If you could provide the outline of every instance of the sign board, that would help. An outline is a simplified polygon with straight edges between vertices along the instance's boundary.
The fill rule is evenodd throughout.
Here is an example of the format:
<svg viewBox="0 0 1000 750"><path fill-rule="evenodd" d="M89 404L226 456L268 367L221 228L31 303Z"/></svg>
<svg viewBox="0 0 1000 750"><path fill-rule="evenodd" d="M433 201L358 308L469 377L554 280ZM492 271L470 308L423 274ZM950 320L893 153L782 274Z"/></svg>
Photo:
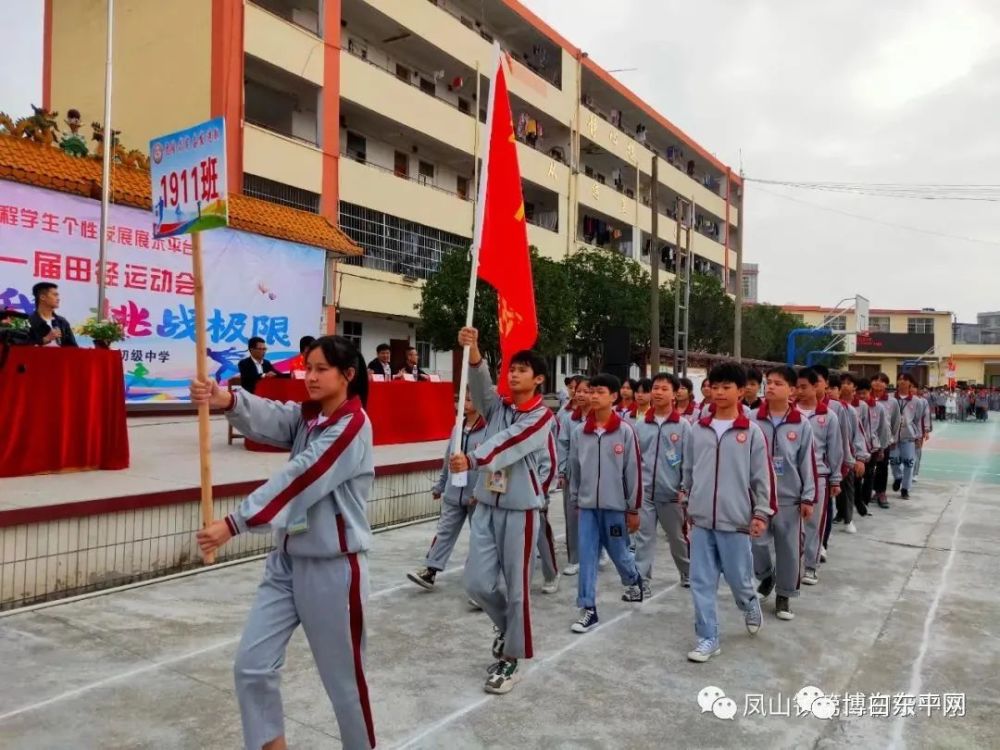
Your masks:
<svg viewBox="0 0 1000 750"><path fill-rule="evenodd" d="M934 334L902 333L868 332L870 333L857 335L857 351L864 353L904 354L915 355L922 355L931 349L934 345Z"/></svg>
<svg viewBox="0 0 1000 750"><path fill-rule="evenodd" d="M105 315L121 324L128 338L112 346L121 352L129 403L188 401L188 382L196 373L194 282L192 271L193 239L187 235L162 239L152 237L152 220L147 210L112 204L108 214ZM288 371L299 355L298 337L319 334L326 253L313 247L227 228L201 234L205 271L206 343L210 375L220 382L238 374L238 361L247 355L248 338L260 335L269 347L268 357L280 371ZM58 283L61 300L59 313L76 327L95 313L99 264L100 201L7 181L0 181L0 306L28 313L35 311L30 288L39 281ZM89 339L77 336L82 346L90 346Z"/></svg>
<svg viewBox="0 0 1000 750"><path fill-rule="evenodd" d="M162 238L228 226L228 206L225 123L222 116L187 129L150 140L150 160L152 185L153 237Z"/></svg>

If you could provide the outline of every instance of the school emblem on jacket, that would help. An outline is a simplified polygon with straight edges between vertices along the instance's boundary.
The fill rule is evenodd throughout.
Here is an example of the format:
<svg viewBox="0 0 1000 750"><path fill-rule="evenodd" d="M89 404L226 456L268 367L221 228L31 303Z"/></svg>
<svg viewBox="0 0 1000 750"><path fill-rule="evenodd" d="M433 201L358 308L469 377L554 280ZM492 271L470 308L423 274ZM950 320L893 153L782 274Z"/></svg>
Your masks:
<svg viewBox="0 0 1000 750"><path fill-rule="evenodd" d="M736 435L737 442L741 443L745 443L747 439L747 433L745 432L741 432Z"/></svg>
<svg viewBox="0 0 1000 750"><path fill-rule="evenodd" d="M672 433L670 437L671 442L675 443L679 442L680 438L680 435L676 433Z"/></svg>
<svg viewBox="0 0 1000 750"><path fill-rule="evenodd" d="M790 441L794 441L797 439L798 435L796 432L792 431L788 433L788 440Z"/></svg>
<svg viewBox="0 0 1000 750"><path fill-rule="evenodd" d="M616 455L623 455L625 449L624 444L619 443L614 445L614 451Z"/></svg>

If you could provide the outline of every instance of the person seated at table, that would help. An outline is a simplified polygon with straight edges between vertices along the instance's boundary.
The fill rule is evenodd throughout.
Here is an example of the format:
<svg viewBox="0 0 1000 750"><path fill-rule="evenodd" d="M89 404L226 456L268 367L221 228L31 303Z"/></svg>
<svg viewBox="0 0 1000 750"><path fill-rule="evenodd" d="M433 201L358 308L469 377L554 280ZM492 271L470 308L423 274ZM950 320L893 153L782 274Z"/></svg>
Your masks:
<svg viewBox="0 0 1000 750"><path fill-rule="evenodd" d="M78 345L69 322L55 312L60 303L60 298L57 285L50 282L39 282L33 286L32 291L35 301L36 310L29 316L30 328L30 339L33 344L46 347L77 347Z"/></svg>
<svg viewBox="0 0 1000 750"><path fill-rule="evenodd" d="M421 380L425 381L430 380L430 376L419 367L419 355L415 347L409 347L406 352L406 365L398 371L394 377L397 380L403 380L405 375L413 376L417 380Z"/></svg>
<svg viewBox="0 0 1000 750"><path fill-rule="evenodd" d="M265 356L267 349L264 339L257 337L252 337L248 343L249 357L245 358L239 362L239 368L241 380L240 386L249 392L254 393L259 380L279 377L290 377L286 374L279 373Z"/></svg>
<svg viewBox="0 0 1000 750"><path fill-rule="evenodd" d="M315 337L307 335L300 338L300 354L292 360L289 369L292 376L295 377L295 373L304 373L298 377L303 378L306 370L306 354L311 345L316 341Z"/></svg>
<svg viewBox="0 0 1000 750"><path fill-rule="evenodd" d="M386 343L382 343L377 346L377 357L367 364L367 368L372 375L381 375L387 381L391 379L393 375L390 363L391 353L391 347Z"/></svg>

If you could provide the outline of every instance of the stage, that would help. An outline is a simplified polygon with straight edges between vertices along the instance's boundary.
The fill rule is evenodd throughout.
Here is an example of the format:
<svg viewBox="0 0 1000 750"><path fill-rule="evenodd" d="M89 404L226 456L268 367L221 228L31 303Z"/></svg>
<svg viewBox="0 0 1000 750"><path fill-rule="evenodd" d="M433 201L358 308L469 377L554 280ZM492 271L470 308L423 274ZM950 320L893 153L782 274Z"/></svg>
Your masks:
<svg viewBox="0 0 1000 750"><path fill-rule="evenodd" d="M126 470L64 473L0 479L0 611L43 600L73 595L200 566L193 536L200 524L200 498L197 423L196 416L129 417L128 423L132 465ZM429 491L440 470L447 441L375 446L376 482L367 513L374 528L387 527L435 516L439 510ZM245 451L242 438L227 445L227 422L223 416L212 417L212 470L215 517L226 515L288 459L286 454ZM270 535L246 534L233 541L220 561L256 554L270 548Z"/></svg>

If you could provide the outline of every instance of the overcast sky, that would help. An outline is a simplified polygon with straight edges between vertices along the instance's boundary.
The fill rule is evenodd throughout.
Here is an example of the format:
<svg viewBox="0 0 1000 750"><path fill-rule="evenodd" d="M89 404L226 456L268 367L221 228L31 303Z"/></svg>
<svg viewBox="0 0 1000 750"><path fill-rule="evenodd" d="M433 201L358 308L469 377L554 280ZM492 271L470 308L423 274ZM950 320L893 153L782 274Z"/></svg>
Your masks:
<svg viewBox="0 0 1000 750"><path fill-rule="evenodd" d="M1000 2L989 0L849 0L832 4L791 0L616 0L524 0L530 7L605 68L639 68L619 75L620 79L727 164L744 167L749 177L797 181L838 181L878 183L996 184L1000 155ZM749 183L746 195L745 260L760 264L760 298L768 302L830 305L853 294L867 295L873 307L934 308L955 311L963 321L974 321L976 312L1000 309L1000 209L994 202L922 201L821 193ZM0 27L0 111L26 115L29 102L40 103L42 0L25 1ZM918 229L921 233L849 217L839 211ZM975 239L979 242L941 237L937 233Z"/></svg>

